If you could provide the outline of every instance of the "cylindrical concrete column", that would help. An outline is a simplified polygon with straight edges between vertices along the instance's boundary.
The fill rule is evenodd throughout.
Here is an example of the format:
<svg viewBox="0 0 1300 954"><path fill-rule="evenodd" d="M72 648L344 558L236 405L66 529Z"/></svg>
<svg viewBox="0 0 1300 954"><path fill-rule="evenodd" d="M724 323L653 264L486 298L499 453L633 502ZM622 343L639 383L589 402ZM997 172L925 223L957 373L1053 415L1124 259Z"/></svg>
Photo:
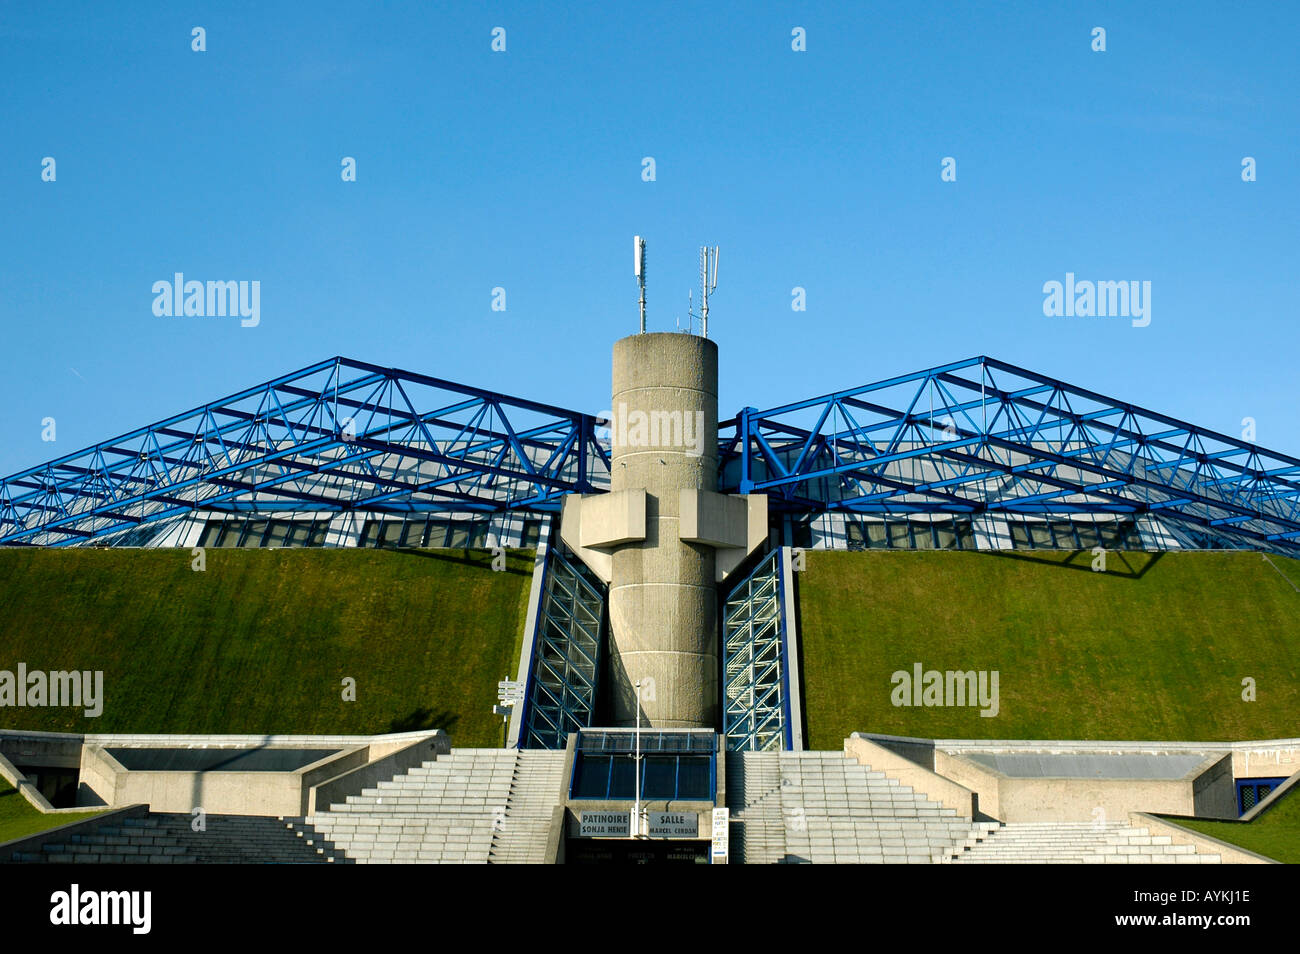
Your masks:
<svg viewBox="0 0 1300 954"><path fill-rule="evenodd" d="M717 346L711 341L691 334L659 333L631 336L615 342L613 354L612 459L611 491L645 488L647 496L646 540L621 546L613 552L609 596L614 714L615 725L634 725L636 717L635 681L642 681L642 724L657 727L715 727L718 700L717 597L714 548L679 540L681 489L717 489Z"/></svg>

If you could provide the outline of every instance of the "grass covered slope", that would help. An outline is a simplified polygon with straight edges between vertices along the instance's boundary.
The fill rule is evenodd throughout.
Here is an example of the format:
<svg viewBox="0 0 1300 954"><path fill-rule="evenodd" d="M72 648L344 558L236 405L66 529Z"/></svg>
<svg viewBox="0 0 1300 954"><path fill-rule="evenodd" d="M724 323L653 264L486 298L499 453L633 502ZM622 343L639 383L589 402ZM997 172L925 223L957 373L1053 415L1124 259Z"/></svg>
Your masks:
<svg viewBox="0 0 1300 954"><path fill-rule="evenodd" d="M1250 822L1242 823L1171 818L1166 820L1284 863L1300 864L1300 800L1294 788L1281 797L1277 803Z"/></svg>
<svg viewBox="0 0 1300 954"><path fill-rule="evenodd" d="M0 549L0 670L99 670L104 672L104 708L97 719L70 708L0 708L0 728L63 731L178 733L375 733L423 728L445 728L459 747L500 745L500 719L491 713L500 679L515 676L532 570L532 551L509 553L505 572L492 572L488 551L329 549L207 549L205 571L192 570L190 550ZM356 702L343 700L343 678L356 679Z"/></svg>
<svg viewBox="0 0 1300 954"><path fill-rule="evenodd" d="M798 580L807 721L811 748L838 748L853 730L939 738L1168 740L1242 740L1293 737L1300 733L1300 595L1278 571L1300 584L1300 562L1252 553L1109 553L1106 573L1091 572L1091 553L1022 552L810 552ZM980 717L979 708L893 706L891 674L920 662L925 670L998 670L1000 707L997 717ZM1254 678L1258 701L1243 702L1243 678Z"/></svg>
<svg viewBox="0 0 1300 954"><path fill-rule="evenodd" d="M0 844L84 819L99 814L104 810L70 813L44 814L32 807L20 793L4 778L0 777Z"/></svg>

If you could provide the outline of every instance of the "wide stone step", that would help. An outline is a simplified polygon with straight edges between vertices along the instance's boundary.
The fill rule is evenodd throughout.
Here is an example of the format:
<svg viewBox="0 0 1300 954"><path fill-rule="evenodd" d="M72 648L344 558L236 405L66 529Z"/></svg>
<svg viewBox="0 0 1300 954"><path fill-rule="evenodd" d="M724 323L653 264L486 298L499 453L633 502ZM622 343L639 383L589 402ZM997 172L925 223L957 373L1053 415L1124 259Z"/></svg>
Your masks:
<svg viewBox="0 0 1300 954"><path fill-rule="evenodd" d="M326 835L352 859L363 863L389 860L415 862L544 861L553 810L562 795L564 753L452 749L452 753L373 786L306 820Z"/></svg>

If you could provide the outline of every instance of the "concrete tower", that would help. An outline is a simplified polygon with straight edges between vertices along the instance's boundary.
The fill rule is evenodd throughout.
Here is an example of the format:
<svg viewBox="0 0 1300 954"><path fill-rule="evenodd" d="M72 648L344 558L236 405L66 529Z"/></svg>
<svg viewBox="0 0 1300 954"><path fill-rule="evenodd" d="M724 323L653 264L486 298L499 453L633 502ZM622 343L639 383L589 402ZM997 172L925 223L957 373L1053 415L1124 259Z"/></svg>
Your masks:
<svg viewBox="0 0 1300 954"><path fill-rule="evenodd" d="M609 605L615 720L619 725L636 721L634 683L641 680L643 713L656 727L706 727L714 725L718 698L717 597L714 548L680 539L682 490L717 490L717 346L708 339L688 334L661 333L630 336L615 342L613 353L612 442L611 492L644 490L646 499L645 540L614 550Z"/></svg>
<svg viewBox="0 0 1300 954"><path fill-rule="evenodd" d="M611 493L566 498L562 520L562 537L609 586L611 698L616 726L636 722L635 682L640 681L643 724L655 727L716 727L718 715L718 582L767 536L766 497L731 498L717 493L717 348L713 341L687 333L638 334L616 341L613 351L613 388L610 426L612 447Z"/></svg>

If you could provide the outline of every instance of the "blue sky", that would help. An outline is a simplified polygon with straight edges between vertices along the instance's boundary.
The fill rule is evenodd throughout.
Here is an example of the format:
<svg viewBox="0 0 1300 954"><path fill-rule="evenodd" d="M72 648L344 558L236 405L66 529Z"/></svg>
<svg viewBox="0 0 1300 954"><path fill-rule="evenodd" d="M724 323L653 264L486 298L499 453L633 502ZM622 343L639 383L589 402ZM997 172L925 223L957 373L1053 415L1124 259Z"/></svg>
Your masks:
<svg viewBox="0 0 1300 954"><path fill-rule="evenodd" d="M611 342L637 329L631 236L648 238L650 330L673 330L696 280L699 245L723 247L709 330L721 348L721 414L790 401L984 353L1232 435L1253 416L1261 445L1300 455L1296 365L1300 4L1226 4L624 3L464 3L382 4L8 4L0 9L0 436L0 474L34 465L337 353L592 412L608 406ZM246 328L236 319L155 317L152 285L180 270L190 279L260 281L260 325ZM1152 282L1151 320L1044 317L1042 285L1070 272L1080 279ZM357 182L340 180L342 157L357 159ZM1244 156L1256 158L1258 182L1241 181ZM957 182L940 181L945 156L957 159ZM57 442L41 441L43 417L56 418ZM206 52L191 51L192 27L206 29ZM490 50L495 26L506 28L506 53ZM57 181L41 181L43 157L55 157ZM1091 50L1093 27L1107 29L1105 53ZM506 288L506 312L491 310L493 287ZM792 28L806 29L807 51L791 50ZM807 311L791 310L794 287L806 288ZM655 157L656 182L641 180L644 156Z"/></svg>

